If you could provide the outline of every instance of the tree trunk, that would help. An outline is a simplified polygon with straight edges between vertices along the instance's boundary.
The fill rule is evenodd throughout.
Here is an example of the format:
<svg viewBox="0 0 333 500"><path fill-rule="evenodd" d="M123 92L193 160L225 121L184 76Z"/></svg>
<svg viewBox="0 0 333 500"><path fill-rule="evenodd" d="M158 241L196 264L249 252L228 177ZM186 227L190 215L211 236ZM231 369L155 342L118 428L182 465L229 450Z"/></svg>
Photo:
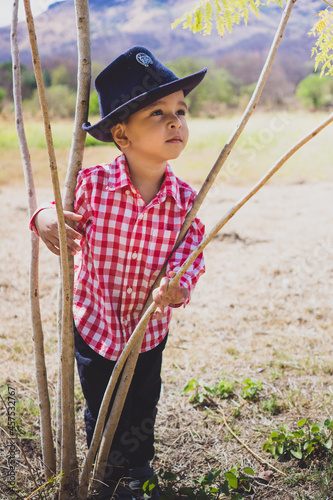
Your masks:
<svg viewBox="0 0 333 500"><path fill-rule="evenodd" d="M41 433L41 441L44 469L46 479L49 479L56 474L56 465L51 420L50 400L49 395L44 350L44 341L40 311L39 296L39 240L35 233L31 232L30 280L29 281L31 318L32 324L35 368L39 405ZM26 187L28 195L28 203L29 217L31 217L37 206L35 189L29 151L25 133L23 117L21 87L21 81L19 51L17 37L17 18L18 4L14 1L13 8L13 14L11 36L11 47L13 74L13 93L15 109L15 120L21 155Z"/></svg>
<svg viewBox="0 0 333 500"><path fill-rule="evenodd" d="M75 0L75 7L77 34L78 56L77 96L74 127L69 162L65 184L63 205L65 210L73 211L76 182L78 173L82 167L86 133L82 128L82 123L87 122L91 76L89 9L88 0ZM78 477L77 466L75 432L66 438L64 427L68 418L70 422L70 429L75 429L74 390L74 343L72 310L73 296L74 262L74 258L68 254L68 261L70 292L69 299L70 307L66 324L67 328L61 326L63 349L67 354L68 375L65 380L61 369L59 388L61 386L61 403L60 407L62 418L62 427L61 436L62 448L67 448L70 454L69 460L72 472L72 481L76 486ZM63 391L68 387L69 406L64 406ZM62 318L61 310L63 302L59 300L58 318ZM61 289L58 294L63 293Z"/></svg>
<svg viewBox="0 0 333 500"><path fill-rule="evenodd" d="M70 395L71 387L67 381L70 380L70 366L69 362L70 354L67 349L66 342L66 332L70 331L71 325L71 312L72 308L70 286L66 233L57 167L47 106L45 90L37 44L34 23L29 0L24 0L29 37L31 48L34 69L43 119L53 190L58 221L58 225L60 244L60 253L62 288L62 324L61 347L61 362L62 366L61 370L62 380L61 388L62 392L62 408L68 409L62 413L62 426L61 483L60 498L65 500L70 498L71 482L71 474L70 474L73 451L63 444L72 442L73 436L75 432L69 410L72 399Z"/></svg>

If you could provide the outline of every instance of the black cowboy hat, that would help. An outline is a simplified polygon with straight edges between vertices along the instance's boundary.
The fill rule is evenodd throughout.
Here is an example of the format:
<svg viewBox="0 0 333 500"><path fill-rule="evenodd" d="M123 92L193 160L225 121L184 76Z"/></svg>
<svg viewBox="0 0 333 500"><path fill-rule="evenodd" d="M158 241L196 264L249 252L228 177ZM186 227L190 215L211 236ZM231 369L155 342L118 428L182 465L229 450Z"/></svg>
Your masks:
<svg viewBox="0 0 333 500"><path fill-rule="evenodd" d="M95 138L104 142L114 142L110 129L118 123L126 119L132 114L159 99L182 89L185 96L199 84L207 72L206 67L201 71L180 79L170 70L158 61L150 51L142 46L134 46L121 55L103 70L97 77L95 81L95 86L98 96L102 120L93 125L88 122L83 125L83 129Z"/></svg>

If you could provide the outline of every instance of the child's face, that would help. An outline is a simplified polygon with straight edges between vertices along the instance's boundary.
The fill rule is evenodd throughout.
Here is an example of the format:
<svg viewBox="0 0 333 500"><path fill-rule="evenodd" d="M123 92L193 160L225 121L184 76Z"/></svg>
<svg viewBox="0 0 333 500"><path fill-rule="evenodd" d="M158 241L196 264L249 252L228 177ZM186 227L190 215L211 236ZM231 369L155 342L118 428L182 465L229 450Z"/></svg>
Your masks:
<svg viewBox="0 0 333 500"><path fill-rule="evenodd" d="M186 116L187 108L184 98L183 91L178 91L156 101L152 104L138 111L129 117L126 121L121 124L122 131L127 140L127 144L121 144L122 150L126 155L131 154L137 160L155 161L159 164L178 157L185 147L188 139L188 129L185 114Z"/></svg>

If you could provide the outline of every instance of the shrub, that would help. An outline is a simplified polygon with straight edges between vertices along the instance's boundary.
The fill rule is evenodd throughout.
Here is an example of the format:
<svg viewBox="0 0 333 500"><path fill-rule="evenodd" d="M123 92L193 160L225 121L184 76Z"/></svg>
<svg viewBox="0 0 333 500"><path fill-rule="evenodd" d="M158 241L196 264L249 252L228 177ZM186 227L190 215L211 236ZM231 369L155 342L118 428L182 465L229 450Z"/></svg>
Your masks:
<svg viewBox="0 0 333 500"><path fill-rule="evenodd" d="M308 76L299 83L296 90L296 96L299 100L304 106L313 110L319 109L333 104L333 78L326 76L320 78L319 74L312 73Z"/></svg>

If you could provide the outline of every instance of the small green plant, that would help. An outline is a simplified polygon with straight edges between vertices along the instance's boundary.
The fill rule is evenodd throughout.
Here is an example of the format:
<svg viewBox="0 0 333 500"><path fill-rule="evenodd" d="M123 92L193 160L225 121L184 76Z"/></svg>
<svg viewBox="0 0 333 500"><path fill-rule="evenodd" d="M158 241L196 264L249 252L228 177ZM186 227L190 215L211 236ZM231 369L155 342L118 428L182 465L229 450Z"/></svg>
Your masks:
<svg viewBox="0 0 333 500"><path fill-rule="evenodd" d="M173 473L168 471L160 470L158 474L153 476L143 485L144 498L148 500L152 495L154 488L158 487L163 492L159 495L160 500L172 500L180 496L189 500L199 499L204 500L209 500L221 498L221 495L228 497L232 500L241 500L244 498L243 494L247 494L252 490L251 479L254 475L254 471L250 467L246 467L242 470L238 465L223 474L221 470L211 471L206 474L195 481L193 486L187 487L177 487L178 477ZM161 485L158 483L161 479Z"/></svg>
<svg viewBox="0 0 333 500"><path fill-rule="evenodd" d="M191 394L189 400L191 403L198 404L211 404L211 400L215 398L222 399L226 399L235 396L235 389L229 382L223 381L219 382L213 386L206 385L201 381L197 381L196 379L192 379L184 388L184 393L194 392L194 394Z"/></svg>
<svg viewBox="0 0 333 500"><path fill-rule="evenodd" d="M38 438L35 432L36 428L34 427L33 422L37 425L39 416L39 409L38 405L34 399L29 397L25 399L18 399L16 404L15 421L15 428L18 435L22 438L33 439Z"/></svg>
<svg viewBox="0 0 333 500"><path fill-rule="evenodd" d="M242 388L241 395L242 398L248 401L252 400L257 398L262 389L262 383L253 379L249 378L247 378L244 382L244 387Z"/></svg>
<svg viewBox="0 0 333 500"><path fill-rule="evenodd" d="M151 478L144 483L142 488L144 493L144 499L148 499L152 497L153 491L158 485L158 477L155 473Z"/></svg>
<svg viewBox="0 0 333 500"><path fill-rule="evenodd" d="M242 493L248 493L252 490L252 486L250 478L254 476L254 472L252 468L246 466L242 471L238 465L232 469L224 474L226 478L221 491L225 494L230 496L232 500L239 500L243 499Z"/></svg>
<svg viewBox="0 0 333 500"><path fill-rule="evenodd" d="M272 454L275 459L283 458L289 460L292 456L300 460L305 459L314 452L319 452L332 453L332 442L333 422L328 419L322 424L309 423L307 419L301 419L297 424L297 430L290 431L287 425L280 427L278 431L273 431L270 435L269 439L263 444L263 450Z"/></svg>
<svg viewBox="0 0 333 500"><path fill-rule="evenodd" d="M283 412L286 408L287 406L285 402L278 399L276 395L274 394L273 396L264 400L260 403L260 408L266 413L268 413L274 416L279 414Z"/></svg>
<svg viewBox="0 0 333 500"><path fill-rule="evenodd" d="M202 499L218 498L220 492L222 491L220 486L217 483L217 479L221 473L221 469L216 471L210 471L207 475L203 476L196 481L197 487L195 493L195 498L204 498Z"/></svg>

